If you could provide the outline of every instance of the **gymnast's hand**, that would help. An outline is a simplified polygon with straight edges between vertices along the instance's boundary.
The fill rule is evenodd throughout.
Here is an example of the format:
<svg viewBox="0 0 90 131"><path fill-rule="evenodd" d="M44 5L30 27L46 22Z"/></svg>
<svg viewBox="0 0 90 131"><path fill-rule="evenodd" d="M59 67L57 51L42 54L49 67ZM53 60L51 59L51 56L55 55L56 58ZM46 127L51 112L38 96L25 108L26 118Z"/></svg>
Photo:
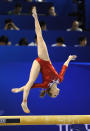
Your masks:
<svg viewBox="0 0 90 131"><path fill-rule="evenodd" d="M32 12L32 16L35 18L37 18L37 14L36 7L33 7Z"/></svg>
<svg viewBox="0 0 90 131"><path fill-rule="evenodd" d="M77 56L75 55L71 55L67 58L71 61L72 60L76 60Z"/></svg>

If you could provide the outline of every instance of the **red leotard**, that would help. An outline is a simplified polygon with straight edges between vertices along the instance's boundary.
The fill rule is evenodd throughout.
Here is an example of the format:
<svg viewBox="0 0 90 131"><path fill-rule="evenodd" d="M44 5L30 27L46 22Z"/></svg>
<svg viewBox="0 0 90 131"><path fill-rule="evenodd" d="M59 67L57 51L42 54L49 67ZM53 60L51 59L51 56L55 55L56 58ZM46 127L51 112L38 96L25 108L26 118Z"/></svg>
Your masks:
<svg viewBox="0 0 90 131"><path fill-rule="evenodd" d="M40 65L40 71L42 75L43 80L44 81L40 84L37 83L32 86L32 88L48 88L50 83L52 83L54 79L55 81L59 80L59 82L62 82L64 77L65 71L66 73L67 66L63 65L63 66L60 73L58 74L52 64L48 61L43 60L39 58L36 58L36 59Z"/></svg>

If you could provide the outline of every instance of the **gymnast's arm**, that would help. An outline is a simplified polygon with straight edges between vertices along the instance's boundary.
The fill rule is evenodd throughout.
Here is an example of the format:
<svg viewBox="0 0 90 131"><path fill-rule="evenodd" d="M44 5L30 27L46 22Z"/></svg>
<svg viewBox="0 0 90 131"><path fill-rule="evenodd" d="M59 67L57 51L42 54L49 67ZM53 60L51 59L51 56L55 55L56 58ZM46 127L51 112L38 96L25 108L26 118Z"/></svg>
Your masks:
<svg viewBox="0 0 90 131"><path fill-rule="evenodd" d="M62 68L59 74L59 81L62 82L64 78L64 76L66 72L68 66L64 64L62 67Z"/></svg>
<svg viewBox="0 0 90 131"><path fill-rule="evenodd" d="M71 60L74 60L78 57L75 55L70 55L62 67L62 68L59 74L59 78L60 82L62 82L67 69L69 64Z"/></svg>

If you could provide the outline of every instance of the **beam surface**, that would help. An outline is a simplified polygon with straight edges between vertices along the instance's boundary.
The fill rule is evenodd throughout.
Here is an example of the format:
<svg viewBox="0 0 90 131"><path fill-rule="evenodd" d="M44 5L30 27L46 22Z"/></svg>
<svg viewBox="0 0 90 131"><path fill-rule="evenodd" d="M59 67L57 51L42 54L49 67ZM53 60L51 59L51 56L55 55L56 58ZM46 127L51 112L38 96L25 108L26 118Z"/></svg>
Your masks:
<svg viewBox="0 0 90 131"><path fill-rule="evenodd" d="M90 115L50 115L44 116L40 115L42 116L0 116L0 125L51 125L66 124L90 124Z"/></svg>

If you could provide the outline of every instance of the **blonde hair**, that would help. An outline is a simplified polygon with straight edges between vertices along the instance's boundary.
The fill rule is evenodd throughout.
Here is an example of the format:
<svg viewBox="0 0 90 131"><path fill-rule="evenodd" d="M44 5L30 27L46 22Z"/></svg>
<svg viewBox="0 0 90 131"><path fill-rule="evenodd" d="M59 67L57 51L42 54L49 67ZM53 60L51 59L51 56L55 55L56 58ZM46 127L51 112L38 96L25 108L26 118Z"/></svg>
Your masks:
<svg viewBox="0 0 90 131"><path fill-rule="evenodd" d="M47 88L49 89L43 90L41 91L40 96L42 99L47 93L49 96L53 96L52 95L50 92L51 88Z"/></svg>
<svg viewBox="0 0 90 131"><path fill-rule="evenodd" d="M45 96L46 92L46 90L42 90L40 94L40 97L43 98Z"/></svg>

